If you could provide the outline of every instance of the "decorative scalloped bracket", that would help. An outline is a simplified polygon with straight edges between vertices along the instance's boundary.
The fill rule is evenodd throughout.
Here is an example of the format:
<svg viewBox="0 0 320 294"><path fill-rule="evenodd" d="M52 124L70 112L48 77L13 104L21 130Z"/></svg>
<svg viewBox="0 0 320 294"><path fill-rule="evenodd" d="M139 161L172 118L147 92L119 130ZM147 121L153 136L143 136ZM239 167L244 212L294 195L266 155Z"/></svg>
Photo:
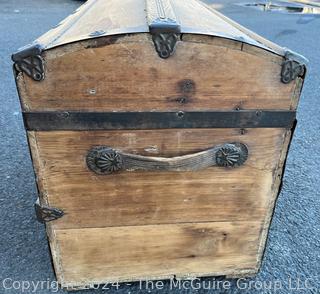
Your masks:
<svg viewBox="0 0 320 294"><path fill-rule="evenodd" d="M305 75L306 69L306 65L308 61L302 56L292 51L287 50L285 54L285 59L282 65L281 76L281 81L286 84L287 84L294 80L298 77L301 77Z"/></svg>
<svg viewBox="0 0 320 294"><path fill-rule="evenodd" d="M178 42L181 31L181 27L178 22L170 2L170 0L147 0L147 16L150 33L152 34L152 36L156 51L161 58L166 59L170 57L174 53L177 41Z"/></svg>
<svg viewBox="0 0 320 294"><path fill-rule="evenodd" d="M34 80L36 81L40 81L44 80L45 76L44 69L44 61L41 55L43 50L42 46L38 44L25 47L16 53L12 55L12 59L14 62L14 66L17 71L23 72Z"/></svg>
<svg viewBox="0 0 320 294"><path fill-rule="evenodd" d="M40 204L39 198L35 204L35 210L37 219L40 223L44 223L56 220L60 218L64 215L64 212L61 210L57 208L51 207L44 205Z"/></svg>

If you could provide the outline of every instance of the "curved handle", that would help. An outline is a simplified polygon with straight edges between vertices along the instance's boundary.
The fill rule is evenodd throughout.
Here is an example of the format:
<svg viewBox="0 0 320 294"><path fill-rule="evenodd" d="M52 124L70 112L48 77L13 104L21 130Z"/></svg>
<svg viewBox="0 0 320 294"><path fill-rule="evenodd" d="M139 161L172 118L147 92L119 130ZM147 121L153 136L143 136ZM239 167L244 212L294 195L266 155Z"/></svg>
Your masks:
<svg viewBox="0 0 320 294"><path fill-rule="evenodd" d="M241 143L226 143L201 152L187 155L169 158L157 157L150 157L132 154L128 154L118 150L116 150L106 146L100 146L92 148L88 153L86 159L89 169L98 174L109 174L123 170L132 171L136 170L155 171L193 171L207 168L211 166L228 167L236 167L242 165L247 160L248 154L248 150L247 146Z"/></svg>

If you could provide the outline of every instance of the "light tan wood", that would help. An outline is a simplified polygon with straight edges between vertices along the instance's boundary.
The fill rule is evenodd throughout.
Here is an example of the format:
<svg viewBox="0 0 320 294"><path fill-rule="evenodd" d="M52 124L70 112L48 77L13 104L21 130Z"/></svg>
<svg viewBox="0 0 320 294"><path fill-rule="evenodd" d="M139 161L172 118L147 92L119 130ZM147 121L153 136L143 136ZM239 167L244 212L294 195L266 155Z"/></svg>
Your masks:
<svg viewBox="0 0 320 294"><path fill-rule="evenodd" d="M62 286L78 287L109 282L224 275L231 277L248 276L256 273L259 269L280 184L292 130L270 129L187 129L120 131L73 131L27 132L35 170L41 204L62 209L66 215L46 224L53 261L57 277ZM42 47L46 79L37 83L22 73L17 73L16 79L23 111L99 112L160 111L198 111L255 109L274 110L296 110L303 83L300 77L288 84L282 83L280 75L285 54L284 49L251 32L198 1L175 0L171 2L181 24L181 34L174 55L165 60L158 57L146 20L144 0L109 1L90 1L54 29L37 40ZM175 157L203 151L216 145L238 142L248 145L249 157L243 166L232 169L220 168L216 166L193 172L161 171L126 171L110 175L98 175L87 168L86 154L94 146L108 146L126 153L157 157ZM97 30L103 37L93 38Z"/></svg>
<svg viewBox="0 0 320 294"><path fill-rule="evenodd" d="M205 35L184 34L181 37L182 41L187 42L208 44L216 46L220 46L236 50L241 50L243 46L243 43L235 40L232 40L219 37L214 37L206 35ZM281 57L274 54L274 56L276 56L280 59L282 58ZM269 54L270 57L273 54Z"/></svg>
<svg viewBox="0 0 320 294"><path fill-rule="evenodd" d="M304 81L302 78L297 78L295 81L295 89L293 94L292 101L291 109L293 110L297 109L299 101L301 94L301 92L303 87Z"/></svg>
<svg viewBox="0 0 320 294"><path fill-rule="evenodd" d="M102 40L97 47L91 45L97 41L89 41L50 50L44 53L46 65L46 79L41 82L35 82L26 76L21 75L17 78L24 110L36 111L69 110L92 111L147 111L190 110L194 111L219 109L223 110L242 109L290 109L291 103L291 97L295 87L295 83L285 84L280 82L281 63L275 55L262 50L265 55L269 55L271 59L255 52L251 54L249 50L243 51L231 46L221 46L221 39L216 38L217 46L214 41L207 43L192 41L178 42L175 55L165 61L157 55L150 35L140 34L131 41L129 36L124 39L114 40L104 45Z"/></svg>
<svg viewBox="0 0 320 294"><path fill-rule="evenodd" d="M46 178L42 178L44 167L44 162L40 156L36 137L33 132L29 132L27 137L31 153L34 171L35 171L37 186L39 193L38 197L41 205L45 205L48 206L47 188L46 183ZM61 257L59 243L56 237L56 232L51 222L48 223L46 223L46 231L48 236L50 251L52 258L52 263L54 267L56 275L61 279L61 275L63 270L61 263Z"/></svg>
<svg viewBox="0 0 320 294"><path fill-rule="evenodd" d="M255 220L260 221L264 219L270 195L274 172L279 159L285 133L285 129L248 129L242 134L237 129L194 129L173 130L141 131L47 132L29 132L30 138L35 138L37 146L31 145L35 157L40 158L38 174L42 189L49 205L60 208L67 213L64 217L54 222L55 228L75 228L170 223L239 220ZM215 167L193 172L124 172L112 175L97 175L87 168L85 158L89 150L94 146L108 146L127 152L148 156L172 157L204 150L216 145L236 141L245 143L249 150L249 158L243 167L228 169Z"/></svg>
<svg viewBox="0 0 320 294"><path fill-rule="evenodd" d="M231 274L236 271L247 270L255 271L257 262L257 245L261 223L255 222L218 222L212 223L147 226L65 230L56 230L56 236L60 248L63 271L58 276L61 283L66 283L77 286L93 283L100 283L108 281L131 281L148 278L155 279L185 276L199 276Z"/></svg>
<svg viewBox="0 0 320 294"><path fill-rule="evenodd" d="M158 279L178 277L194 277L215 275L244 276L253 275L258 268L279 183L279 174L284 156L282 150L286 146L290 132L280 129L252 129L244 131L226 129L218 130L207 130L212 140L204 139L203 130L167 130L130 132L126 131L98 132L28 132L33 155L47 160L37 160L37 170L43 191L50 206L58 199L62 205L69 204L71 209L63 218L52 223L47 226L54 263L59 282L74 287L113 281L129 281L143 279ZM125 150L133 150L137 153L170 156L200 149L210 143L215 144L221 140L249 142L248 146L252 156L247 162L248 167L239 168L240 173L236 172L234 177L229 175L238 170L225 170L215 173L207 170L200 174L198 179L191 177L182 181L176 172L153 180L148 180L148 173L141 177L135 186L155 185L155 197L151 197L151 201L145 197L151 195L142 188L143 194L130 204L127 197L121 197L121 192L128 194L128 190L133 191L132 187L117 192L122 200L122 209L116 196L107 202L101 200L106 194L102 193L95 197L95 191L88 190L88 179L82 178L77 182L87 183L78 189L69 185L73 178L79 177L73 162L83 162L80 157L70 154L79 154L87 147L111 142ZM192 200L190 205L176 211L170 210L174 203L179 205L177 198L171 199L161 189L178 194L180 189L169 184L170 179L176 185L186 185ZM168 222L184 224L148 225L154 222L148 218L148 214L153 208L163 206L164 212L158 214L159 219L166 218ZM214 192L211 197L191 197L197 194L201 196L200 190L206 190L206 180L213 184L210 190ZM204 208L207 215L213 214L214 223L185 223L202 221ZM64 187L69 186L69 190L54 194L48 193L52 187ZM101 228L84 228L99 225L94 220L104 220L111 214L108 222L101 224ZM259 156L263 149L269 150L271 145L277 147L268 153L266 158ZM106 226L123 225L123 220L132 220L131 225L123 227L104 227ZM125 185L125 178L132 186L131 177L127 174L119 183ZM72 213L79 213L77 223L72 222ZM134 204L141 207L139 215L136 210L132 210ZM176 214L183 219L167 218ZM145 146L149 139L153 142L153 146ZM119 187L115 177L110 181ZM62 176L56 178L56 173L60 170ZM132 224L148 224L144 226L132 226ZM157 186L158 181L167 185ZM67 165L75 169L68 171ZM65 151L60 153L60 145ZM58 194L66 196L55 198ZM69 192L78 191L78 195ZM136 223L134 217L141 220ZM83 196L90 194L91 198ZM102 182L106 183L101 175ZM102 186L99 188L109 190ZM175 176L177 181L172 180Z"/></svg>
<svg viewBox="0 0 320 294"><path fill-rule="evenodd" d="M150 31L147 20L154 13L150 7L154 1L149 2L144 0L129 0L115 1L94 0L87 1L73 13L61 22L55 27L43 35L34 42L42 45L44 49L49 49L71 43L79 42L83 40L96 38L98 31L98 36L110 36L120 34L146 33ZM230 39L240 40L276 53L282 56L285 54L285 49L269 41L238 24L215 10L210 6L205 5L203 1L187 0L176 0L168 2L164 6L172 6L175 15L165 15L172 19L176 18L180 26L182 35L190 33L198 35L223 36Z"/></svg>
<svg viewBox="0 0 320 294"><path fill-rule="evenodd" d="M243 52L258 56L260 58L264 58L271 62L277 63L277 64L281 65L283 61L283 57L265 50L265 49L259 47L253 46L249 44L234 40L224 38L205 35L183 34L182 40L187 42L200 43L209 44L215 46L221 46L226 48L230 48L230 49L243 51Z"/></svg>
<svg viewBox="0 0 320 294"><path fill-rule="evenodd" d="M261 233L259 245L258 256L259 263L258 266L260 267L265 249L270 226L275 209L275 205L279 195L280 189L281 184L284 173L285 164L287 157L292 137L292 130L288 130L285 135L283 139L283 147L281 151L279 160L274 175L272 186L272 192L269 198L269 201Z"/></svg>

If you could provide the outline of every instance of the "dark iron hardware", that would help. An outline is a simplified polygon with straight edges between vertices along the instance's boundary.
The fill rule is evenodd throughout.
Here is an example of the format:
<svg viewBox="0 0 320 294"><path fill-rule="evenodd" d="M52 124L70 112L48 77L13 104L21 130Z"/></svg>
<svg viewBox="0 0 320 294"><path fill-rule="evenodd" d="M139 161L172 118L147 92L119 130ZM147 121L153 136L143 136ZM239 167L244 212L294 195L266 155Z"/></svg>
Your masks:
<svg viewBox="0 0 320 294"><path fill-rule="evenodd" d="M37 220L42 223L44 223L56 220L60 218L64 215L64 212L61 210L57 208L50 207L45 205L40 205L39 198L35 204L35 209Z"/></svg>
<svg viewBox="0 0 320 294"><path fill-rule="evenodd" d="M243 165L246 160L247 160L248 156L248 151L247 147L243 144L237 143L234 143L230 144L226 144L222 146L217 150L216 155L216 164L221 167L234 167Z"/></svg>
<svg viewBox="0 0 320 294"><path fill-rule="evenodd" d="M118 130L125 129L129 130L148 129L179 128L277 128L291 128L296 117L296 111L267 111L245 110L234 110L236 111L180 112L182 111L172 112L27 112L23 113L24 120L26 129L32 131L69 130Z"/></svg>
<svg viewBox="0 0 320 294"><path fill-rule="evenodd" d="M150 33L152 34L153 41L157 52L159 56L164 59L169 58L173 54L178 40L181 32L181 27L176 18L175 14L171 5L170 0L147 0L147 16Z"/></svg>
<svg viewBox="0 0 320 294"><path fill-rule="evenodd" d="M166 59L170 57L173 53L178 39L179 38L178 34L170 33L158 33L160 34L155 34L153 35L153 39L155 46L156 50L161 58Z"/></svg>
<svg viewBox="0 0 320 294"><path fill-rule="evenodd" d="M207 168L211 166L228 167L237 167L244 164L248 157L248 148L243 143L228 143L226 144L219 145L210 149L192 154L170 158L156 157L151 157L125 153L106 146L100 146L92 148L88 153L86 158L89 169L98 174L110 174L124 170L131 171L139 170L150 171L194 171Z"/></svg>
<svg viewBox="0 0 320 294"><path fill-rule="evenodd" d="M40 81L44 79L45 76L44 71L44 61L41 55L43 49L42 49L41 45L38 44L23 48L22 50L12 55L12 59L14 62L14 66L17 71L26 73L27 75L36 81Z"/></svg>
<svg viewBox="0 0 320 294"><path fill-rule="evenodd" d="M285 55L285 59L282 65L281 76L281 81L286 84L287 84L294 80L298 77L300 77L304 76L306 69L305 61L304 57L297 55L297 54L290 51L287 51Z"/></svg>
<svg viewBox="0 0 320 294"><path fill-rule="evenodd" d="M88 154L86 159L88 167L93 171L99 174L110 174L118 171L122 169L123 167L123 162L122 157L118 152L111 148L105 147L101 146L103 147L97 147L90 150Z"/></svg>

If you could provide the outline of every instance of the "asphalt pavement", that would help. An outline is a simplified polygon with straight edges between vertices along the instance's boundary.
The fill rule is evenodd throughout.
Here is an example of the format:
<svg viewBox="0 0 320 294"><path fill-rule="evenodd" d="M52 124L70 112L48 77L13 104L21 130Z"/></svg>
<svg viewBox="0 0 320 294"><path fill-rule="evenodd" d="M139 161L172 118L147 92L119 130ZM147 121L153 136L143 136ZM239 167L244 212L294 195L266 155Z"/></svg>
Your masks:
<svg viewBox="0 0 320 294"><path fill-rule="evenodd" d="M237 285L235 280L228 280L231 284L231 289L174 289L170 292L170 282L165 282L162 290L148 289L135 283L109 289L85 290L80 293L241 293L320 293L320 181L319 177L320 149L320 73L320 19L318 15L306 15L271 12L266 12L235 4L240 1L222 0L218 1L206 1L236 21L275 42L303 54L310 61L306 80L298 112L298 125L289 154L282 192L279 197L271 227L264 259L260 273L254 278ZM10 55L20 47L29 43L48 30L80 5L82 1L68 0L0 0L0 145L0 219L1 223L0 246L0 293L32 293L34 288L22 289L22 285L43 280L42 286L39 285L35 293L65 293L61 290L57 290L54 283L49 285L55 279L51 264L44 226L36 221L33 208L36 197L36 190L32 167L23 126L19 101L13 77ZM203 283L211 279L202 279Z"/></svg>

